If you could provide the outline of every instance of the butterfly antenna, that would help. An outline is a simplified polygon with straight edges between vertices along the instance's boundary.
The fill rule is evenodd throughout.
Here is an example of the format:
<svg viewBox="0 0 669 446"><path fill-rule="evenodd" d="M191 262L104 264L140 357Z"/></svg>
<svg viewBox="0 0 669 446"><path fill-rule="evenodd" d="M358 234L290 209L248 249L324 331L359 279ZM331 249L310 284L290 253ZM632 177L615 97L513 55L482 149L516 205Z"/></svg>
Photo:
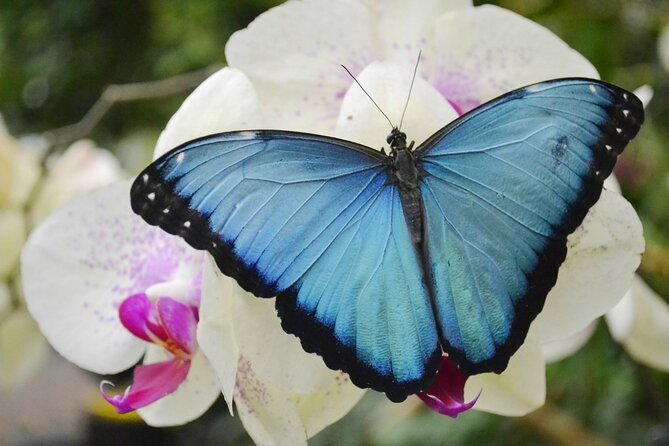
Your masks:
<svg viewBox="0 0 669 446"><path fill-rule="evenodd" d="M356 83L367 96L376 107L386 119L389 123L391 127L391 128L395 128L392 122L370 95L364 88L351 72L349 69L342 64L342 68L347 72Z"/></svg>
<svg viewBox="0 0 669 446"><path fill-rule="evenodd" d="M398 130L401 130L403 121L408 105L411 95L412 90L416 76L419 63L421 57L422 51L419 51L419 52L415 66L412 79L404 108L399 125Z"/></svg>

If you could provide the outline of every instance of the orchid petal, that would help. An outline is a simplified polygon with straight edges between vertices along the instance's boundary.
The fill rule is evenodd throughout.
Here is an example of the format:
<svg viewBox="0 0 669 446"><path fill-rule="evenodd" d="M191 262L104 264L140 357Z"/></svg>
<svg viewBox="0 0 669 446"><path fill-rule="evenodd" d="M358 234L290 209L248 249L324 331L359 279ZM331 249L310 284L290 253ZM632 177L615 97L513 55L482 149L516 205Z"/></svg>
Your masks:
<svg viewBox="0 0 669 446"><path fill-rule="evenodd" d="M0 321L1 321L12 312L13 308L12 296L9 288L7 283L0 281Z"/></svg>
<svg viewBox="0 0 669 446"><path fill-rule="evenodd" d="M473 407L481 394L466 404L464 401L464 389L468 376L461 373L458 367L446 357L442 357L442 362L435 381L431 387L424 392L417 393L417 395L429 408L441 414L454 418Z"/></svg>
<svg viewBox="0 0 669 446"><path fill-rule="evenodd" d="M635 325L636 313L636 306L635 291L640 286L635 282L642 281L636 274L631 286L623 297L610 311L605 314L606 321L611 335L616 342L623 342L625 338L629 335Z"/></svg>
<svg viewBox="0 0 669 446"><path fill-rule="evenodd" d="M384 144L391 129L389 123L363 91L356 85L352 85L344 97L336 129L336 135L341 138L351 140L378 149ZM422 79L416 77L402 125L402 131L406 133L410 141L414 140L419 144L458 116L454 109L435 89ZM393 64L380 62L371 64L360 73L359 81L382 110L388 115L395 126L399 125L412 79L412 72ZM397 94L402 90L407 94Z"/></svg>
<svg viewBox="0 0 669 446"><path fill-rule="evenodd" d="M234 332L232 305L232 288L238 286L234 280L222 274L215 264L211 256L206 255L202 281L202 297L200 309L200 319L197 329L197 339L201 350L208 359L220 382L220 386L231 414L233 413L232 407L236 383L236 375L240 352Z"/></svg>
<svg viewBox="0 0 669 446"><path fill-rule="evenodd" d="M436 18L446 13L473 7L472 0L422 0L419 7L414 3L403 0L360 0L363 4L367 5L373 15L377 33L381 37L383 52L383 60L391 61L413 68L420 50L425 51L428 44L431 30Z"/></svg>
<svg viewBox="0 0 669 446"><path fill-rule="evenodd" d="M1 116L0 117L0 207L9 208L19 208L24 205L29 198L35 185L39 179L41 171L39 159L31 152L18 143L7 131Z"/></svg>
<svg viewBox="0 0 669 446"><path fill-rule="evenodd" d="M20 309L13 312L0 322L0 389L16 388L28 383L31 379L40 369L48 357L49 350L46 341L40 332L36 324L25 309Z"/></svg>
<svg viewBox="0 0 669 446"><path fill-rule="evenodd" d="M306 433L309 438L316 434L326 427L334 423L348 413L360 400L367 390L361 389L351 383L348 375L338 372L328 386L324 386L317 392L302 394L297 395L297 406L299 414L305 428Z"/></svg>
<svg viewBox="0 0 669 446"><path fill-rule="evenodd" d="M20 209L0 209L0 281L8 276L13 270L18 262L21 250L26 238L26 222L23 213Z"/></svg>
<svg viewBox="0 0 669 446"><path fill-rule="evenodd" d="M181 265L191 263L201 266L202 254L194 251L180 239L148 225L131 211L128 197L130 182L121 182L77 198L53 213L33 231L23 251L21 262L24 292L28 308L52 346L65 357L81 367L102 374L117 373L137 363L147 345L132 335L120 322L118 310L123 300L148 288L151 284L168 281Z"/></svg>
<svg viewBox="0 0 669 446"><path fill-rule="evenodd" d="M632 206L617 193L603 190L599 201L591 208L582 225L568 237L568 255L560 269L556 285L549 293L543 310L532 324L529 336L534 340L542 343L562 339L583 330L589 323L609 310L619 301L629 287L644 248L644 242L641 224Z"/></svg>
<svg viewBox="0 0 669 446"><path fill-rule="evenodd" d="M235 336L243 356L253 364L253 373L261 380L270 382L277 387L297 393L304 393L320 391L335 379L338 372L329 369L318 355L305 352L298 338L284 332L274 306L274 300L258 298L242 290L238 285L232 288L233 303L232 310L235 317Z"/></svg>
<svg viewBox="0 0 669 446"><path fill-rule="evenodd" d="M167 361L146 365L139 365L134 369L132 386L124 394L111 396L106 393L103 386L108 382L104 381L100 384L100 390L104 398L117 409L119 414L130 412L144 407L158 400L175 391L185 379L191 366L190 361L184 361L174 358Z"/></svg>
<svg viewBox="0 0 669 446"><path fill-rule="evenodd" d="M147 342L152 343L158 340L165 342L168 338L168 335L160 324L159 316L154 302L149 299L143 292L129 297L123 301L119 309L119 318L124 327L137 337Z"/></svg>
<svg viewBox="0 0 669 446"><path fill-rule="evenodd" d="M503 93L529 84L554 78L580 76L598 79L598 73L586 59L567 45L549 30L513 12L491 5L485 5L443 15L434 25L431 46L426 62L429 82L464 112Z"/></svg>
<svg viewBox="0 0 669 446"><path fill-rule="evenodd" d="M226 58L230 65L243 70L250 78L262 99L264 113L272 128L307 131L314 133L332 134L333 126L344 94L352 83L351 77L339 66L344 64L355 76L367 65L379 57L378 42L369 10L361 4L351 1L307 0L300 2L287 2L260 15L245 29L232 34L226 46Z"/></svg>
<svg viewBox="0 0 669 446"><path fill-rule="evenodd" d="M642 103L645 109L650 103L655 93L653 87L647 84L645 84L635 89L633 93L637 96Z"/></svg>
<svg viewBox="0 0 669 446"><path fill-rule="evenodd" d="M669 73L669 24L666 24L661 31L657 43L657 53L660 61L665 70Z"/></svg>
<svg viewBox="0 0 669 446"><path fill-rule="evenodd" d="M220 395L220 387L214 371L206 357L198 350L190 362L190 370L185 378L175 391L138 411L138 413L147 424L157 427L181 425L197 418L207 411ZM160 360L169 356L164 350L156 346L151 346L147 351L145 362L149 363Z"/></svg>
<svg viewBox="0 0 669 446"><path fill-rule="evenodd" d="M90 140L81 140L75 142L60 155L49 161L47 173L32 203L30 211L30 222L32 227L44 219L50 212L66 203L73 197L120 180L125 176L118 161L110 152L99 148Z"/></svg>
<svg viewBox="0 0 669 446"><path fill-rule="evenodd" d="M542 343L541 348L547 363L555 362L570 356L583 347L589 340L592 336L597 326L597 320L595 320L584 329L566 338L550 342Z"/></svg>
<svg viewBox="0 0 669 446"><path fill-rule="evenodd" d="M489 373L471 376L465 386L465 400L471 400L481 393L474 409L507 416L522 416L544 405L546 391L545 372L545 363L540 347L528 339L520 348L512 357L506 370L501 374Z"/></svg>
<svg viewBox="0 0 669 446"><path fill-rule="evenodd" d="M669 304L658 295L637 276L632 283L631 287L626 296L633 304L633 312L625 314L619 314L625 312L629 309L618 305L605 316L612 333L627 331L621 341L626 351L637 361L657 369L669 372ZM625 315L633 321L630 330L616 328Z"/></svg>
<svg viewBox="0 0 669 446"><path fill-rule="evenodd" d="M159 137L154 153L154 160L169 150L187 141L207 135L227 131L264 127L258 103L256 92L246 76L241 71L230 68L223 68L208 78L192 92L173 116Z"/></svg>
<svg viewBox="0 0 669 446"><path fill-rule="evenodd" d="M238 414L246 430L256 444L266 446L306 446L307 434L299 415L295 396L281 390L281 388L259 379L251 368L251 362L241 357L237 375L237 385L234 398Z"/></svg>
<svg viewBox="0 0 669 446"><path fill-rule="evenodd" d="M177 301L168 297L164 297L159 299L157 303L158 313L160 317L161 324L165 329L171 341L182 351L190 355L194 353L197 349L196 332L197 321L191 307Z"/></svg>

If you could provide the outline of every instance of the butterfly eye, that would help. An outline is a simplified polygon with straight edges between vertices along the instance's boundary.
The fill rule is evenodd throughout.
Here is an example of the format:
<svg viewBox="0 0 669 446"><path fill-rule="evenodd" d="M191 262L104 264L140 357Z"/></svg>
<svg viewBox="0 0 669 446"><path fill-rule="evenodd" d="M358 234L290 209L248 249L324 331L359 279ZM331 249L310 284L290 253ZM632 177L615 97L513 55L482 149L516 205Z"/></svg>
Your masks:
<svg viewBox="0 0 669 446"><path fill-rule="evenodd" d="M393 141L395 136L394 135L393 133L392 133L388 135L386 140L388 144L392 144L392 140Z"/></svg>

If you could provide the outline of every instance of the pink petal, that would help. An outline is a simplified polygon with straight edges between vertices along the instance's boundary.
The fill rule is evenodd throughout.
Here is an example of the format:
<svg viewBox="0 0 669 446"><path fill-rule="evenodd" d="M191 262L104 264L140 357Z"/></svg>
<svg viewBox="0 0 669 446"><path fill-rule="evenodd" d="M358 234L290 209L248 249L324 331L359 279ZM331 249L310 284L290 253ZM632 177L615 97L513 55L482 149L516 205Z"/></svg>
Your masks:
<svg viewBox="0 0 669 446"><path fill-rule="evenodd" d="M183 361L175 358L168 361L146 365L137 366L134 370L133 384L121 395L110 396L104 390L105 381L101 382L100 389L103 397L114 406L119 414L130 412L144 407L174 392L186 378L190 367L190 361Z"/></svg>
<svg viewBox="0 0 669 446"><path fill-rule="evenodd" d="M148 342L154 343L157 338L162 341L166 341L169 337L160 324L159 315L155 305L143 292L129 297L123 301L119 309L119 315L122 325L136 336Z"/></svg>
<svg viewBox="0 0 669 446"><path fill-rule="evenodd" d="M464 389L468 376L461 373L456 365L450 361L447 357L443 357L441 367L438 373L434 384L425 392L418 393L417 396L431 409L443 415L455 418L460 413L470 409L478 401L478 396L473 400L464 404Z"/></svg>
<svg viewBox="0 0 669 446"><path fill-rule="evenodd" d="M190 355L194 354L197 348L196 331L197 321L192 309L188 306L173 299L166 297L158 299L157 305L160 321L166 332L170 340L182 351Z"/></svg>

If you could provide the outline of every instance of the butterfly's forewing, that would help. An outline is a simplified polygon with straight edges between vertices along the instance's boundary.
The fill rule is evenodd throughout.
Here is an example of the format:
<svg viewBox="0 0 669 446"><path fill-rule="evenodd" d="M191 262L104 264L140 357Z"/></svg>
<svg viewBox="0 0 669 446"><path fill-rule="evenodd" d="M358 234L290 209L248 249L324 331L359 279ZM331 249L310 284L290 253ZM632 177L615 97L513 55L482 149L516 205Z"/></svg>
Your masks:
<svg viewBox="0 0 669 446"><path fill-rule="evenodd" d="M274 131L222 133L189 142L160 158L139 175L132 188L132 208L147 221L184 238L195 248L209 250L224 273L234 278L247 290L263 298L278 295L276 303L285 330L299 336L305 349L320 354L330 367L347 371L355 384L386 392L390 398L399 400L427 386L436 372L441 354L432 309L402 211L397 188L389 183L385 155L350 142L306 134Z"/></svg>
<svg viewBox="0 0 669 446"><path fill-rule="evenodd" d="M468 374L490 371L501 372L526 336L530 323L542 308L546 295L556 282L559 267L566 255L566 238L583 220L588 210L598 200L604 179L610 174L617 157L644 121L641 102L631 93L602 82L580 79L564 79L537 84L505 95L471 112L435 134L415 151L425 175L420 187L426 214L426 250L435 297L435 313L443 347Z"/></svg>

